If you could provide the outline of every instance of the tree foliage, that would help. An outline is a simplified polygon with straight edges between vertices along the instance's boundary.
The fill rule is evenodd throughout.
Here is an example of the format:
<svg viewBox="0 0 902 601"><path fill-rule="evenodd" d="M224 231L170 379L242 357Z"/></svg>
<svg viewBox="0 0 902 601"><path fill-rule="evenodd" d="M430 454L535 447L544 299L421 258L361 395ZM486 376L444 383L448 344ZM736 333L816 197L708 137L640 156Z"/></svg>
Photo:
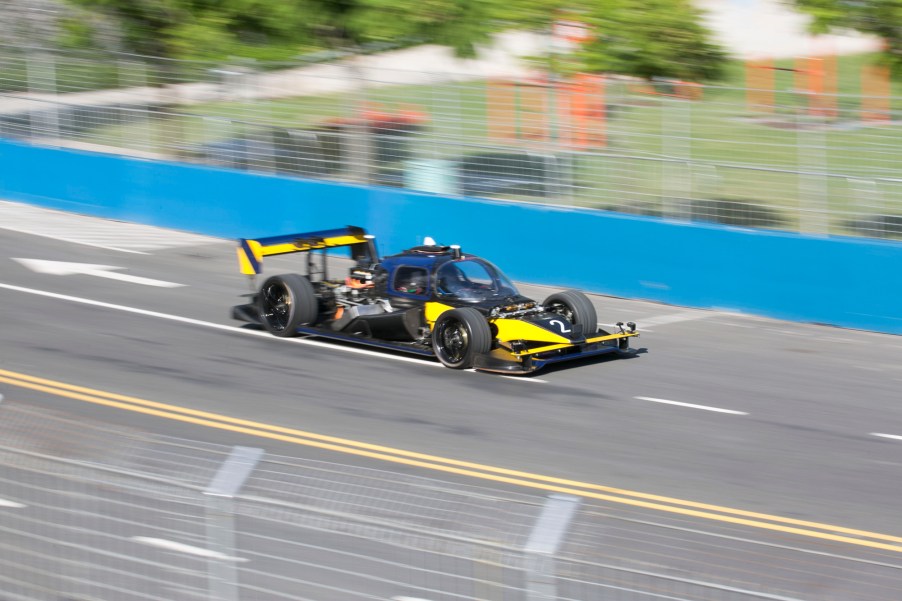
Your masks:
<svg viewBox="0 0 902 601"><path fill-rule="evenodd" d="M835 29L850 29L880 37L885 41L884 56L886 62L892 66L894 73L898 76L902 75L902 1L898 0L794 0L795 6L813 16L812 29L814 33L823 33Z"/></svg>
<svg viewBox="0 0 902 601"><path fill-rule="evenodd" d="M661 77L693 81L713 80L720 77L728 56L724 49L711 40L711 34L703 25L703 14L687 0L609 0L603 4L590 3L586 11L587 21L594 35L578 54L586 71L632 75L647 78Z"/></svg>
<svg viewBox="0 0 902 601"><path fill-rule="evenodd" d="M697 80L715 78L727 57L710 39L710 34L701 23L701 14L686 0L425 0L201 0L67 0L105 13L121 21L127 45L138 53L178 58L220 58L231 56L270 58L294 56L313 49L358 47L375 41L403 45L431 43L449 46L462 56L472 56L479 45L489 41L493 33L511 29L528 29L549 33L557 19L577 19L587 24L594 37L566 61L572 69Z"/></svg>

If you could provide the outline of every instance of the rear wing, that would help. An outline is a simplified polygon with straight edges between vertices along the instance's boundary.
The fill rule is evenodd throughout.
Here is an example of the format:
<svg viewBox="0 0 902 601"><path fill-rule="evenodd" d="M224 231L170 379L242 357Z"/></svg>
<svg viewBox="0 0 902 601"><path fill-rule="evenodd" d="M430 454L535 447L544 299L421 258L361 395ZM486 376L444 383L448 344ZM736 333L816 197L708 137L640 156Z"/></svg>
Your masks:
<svg viewBox="0 0 902 601"><path fill-rule="evenodd" d="M353 226L342 228L306 233L284 235L255 239L239 239L237 250L240 273L253 276L263 272L263 257L331 248L350 247L352 259L359 263L364 262L368 265L377 262L377 257L373 236L367 234L364 228Z"/></svg>

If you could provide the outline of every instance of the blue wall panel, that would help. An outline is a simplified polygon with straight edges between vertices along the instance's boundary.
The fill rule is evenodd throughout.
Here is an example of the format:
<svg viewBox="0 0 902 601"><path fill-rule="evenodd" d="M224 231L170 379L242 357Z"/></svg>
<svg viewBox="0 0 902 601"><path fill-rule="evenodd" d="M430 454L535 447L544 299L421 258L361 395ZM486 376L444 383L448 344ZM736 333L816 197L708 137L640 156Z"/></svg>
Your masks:
<svg viewBox="0 0 902 601"><path fill-rule="evenodd" d="M591 211L513 203L443 197L385 188L373 188L293 179L44 148L0 141L0 197L48 207L225 237L254 237L329 228L348 224L361 225L376 234L380 251L387 254L421 242L425 236L486 256L518 280L577 288L609 295L646 299L686 306L729 309L781 318L902 334L902 243L848 238L824 238L785 233L684 223Z"/></svg>

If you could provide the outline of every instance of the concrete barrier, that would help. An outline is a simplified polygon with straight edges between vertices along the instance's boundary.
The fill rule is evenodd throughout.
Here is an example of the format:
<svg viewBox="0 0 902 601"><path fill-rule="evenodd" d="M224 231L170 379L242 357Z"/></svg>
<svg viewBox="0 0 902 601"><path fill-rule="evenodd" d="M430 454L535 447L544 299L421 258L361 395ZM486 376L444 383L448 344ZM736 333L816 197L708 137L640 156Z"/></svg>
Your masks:
<svg viewBox="0 0 902 601"><path fill-rule="evenodd" d="M506 202L444 197L389 188L374 188L252 174L194 166L45 148L0 140L0 197L57 209L172 228L221 237L254 237L361 224L376 235L380 252L387 254L421 242L426 235L491 259L517 280L582 289L597 293L694 307L727 309L783 319L902 334L902 243L852 238L822 238L789 233L674 222L595 211Z"/></svg>

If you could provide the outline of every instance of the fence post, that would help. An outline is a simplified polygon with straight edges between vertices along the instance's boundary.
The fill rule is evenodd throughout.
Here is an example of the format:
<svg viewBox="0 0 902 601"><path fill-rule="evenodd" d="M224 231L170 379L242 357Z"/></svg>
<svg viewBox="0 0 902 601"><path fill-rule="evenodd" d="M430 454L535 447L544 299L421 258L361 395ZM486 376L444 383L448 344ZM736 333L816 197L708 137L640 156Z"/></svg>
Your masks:
<svg viewBox="0 0 902 601"><path fill-rule="evenodd" d="M153 142L152 130L153 122L150 117L152 100L150 98L150 89L146 69L146 64L138 57L131 57L130 61L122 58L117 61L117 73L119 86L128 92L130 97L137 99L144 97L142 102L128 103L120 109L121 123L126 126L130 123L138 124L137 132L127 127L120 127L119 142L125 149L130 147L147 152L156 152Z"/></svg>
<svg viewBox="0 0 902 601"><path fill-rule="evenodd" d="M665 159L662 165L663 216L690 221L693 217L692 204L692 165L691 134L692 108L689 101L665 98L661 100L662 112L661 149Z"/></svg>
<svg viewBox="0 0 902 601"><path fill-rule="evenodd" d="M43 50L27 51L26 58L26 74L28 90L32 95L44 95L48 97L57 93L56 68L55 58L51 53ZM48 141L57 142L59 137L59 106L56 101L45 98L34 104L35 108L29 112L29 135L33 138L43 137Z"/></svg>
<svg viewBox="0 0 902 601"><path fill-rule="evenodd" d="M527 601L537 601L557 598L556 583L555 557L568 527L582 500L578 497L560 494L551 494L547 498L541 513L533 527L529 539L524 546L527 596Z"/></svg>
<svg viewBox="0 0 902 601"><path fill-rule="evenodd" d="M800 171L799 178L799 196L800 200L799 213L799 232L817 235L826 235L830 233L829 212L830 205L828 169L825 133L826 121L821 117L812 117L807 131L803 126L807 124L804 117L796 116L799 124L797 139L797 148Z"/></svg>
<svg viewBox="0 0 902 601"><path fill-rule="evenodd" d="M208 548L210 555L208 562L209 601L239 601L235 543L233 498L240 490L264 454L263 449L248 447L235 446L204 492L206 499L206 532Z"/></svg>

